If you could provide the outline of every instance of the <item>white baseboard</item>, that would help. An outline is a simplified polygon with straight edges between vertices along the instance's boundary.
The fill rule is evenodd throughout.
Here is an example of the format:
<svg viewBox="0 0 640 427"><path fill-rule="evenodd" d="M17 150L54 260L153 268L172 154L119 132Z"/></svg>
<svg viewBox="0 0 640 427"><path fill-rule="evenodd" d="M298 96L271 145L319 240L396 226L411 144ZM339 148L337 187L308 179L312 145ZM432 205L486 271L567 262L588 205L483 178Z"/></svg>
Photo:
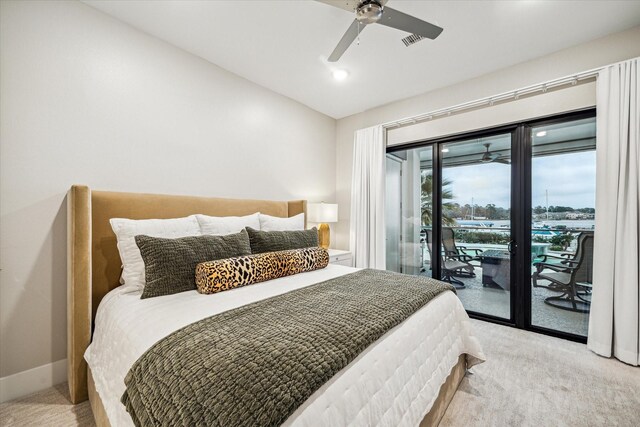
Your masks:
<svg viewBox="0 0 640 427"><path fill-rule="evenodd" d="M67 359L63 359L58 361L0 378L0 403L2 403L22 397L32 393L46 389L63 382L67 380Z"/></svg>

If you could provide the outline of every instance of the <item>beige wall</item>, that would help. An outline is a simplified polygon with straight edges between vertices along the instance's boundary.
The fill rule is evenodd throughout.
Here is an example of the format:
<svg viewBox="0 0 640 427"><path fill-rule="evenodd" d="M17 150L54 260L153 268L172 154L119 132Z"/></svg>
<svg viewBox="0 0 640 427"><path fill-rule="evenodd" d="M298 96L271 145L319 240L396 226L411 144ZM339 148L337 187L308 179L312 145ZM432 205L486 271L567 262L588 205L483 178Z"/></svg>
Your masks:
<svg viewBox="0 0 640 427"><path fill-rule="evenodd" d="M349 224L353 135L356 130L374 125L415 115L539 83L634 57L640 56L640 26L615 34L467 81L373 109L338 120L336 156L336 193L339 206L339 222L336 228L335 247L346 249L349 245ZM427 125L416 127L408 136L406 130L397 132L396 140L414 140L445 133L462 128L470 129L488 121L495 124L511 122L514 109L502 105L471 114L459 114L437 124L438 119ZM564 105L568 110L574 106L595 101L594 84L585 84L566 91L555 92L544 101L535 103L549 106ZM535 117L539 110L524 102L531 110L531 117Z"/></svg>
<svg viewBox="0 0 640 427"><path fill-rule="evenodd" d="M74 1L1 2L0 14L0 92L1 127L0 140L1 235L0 254L0 376L3 377L66 358L66 224L65 191L74 183L87 184L94 189L273 199L335 200L335 120L261 87L157 39L140 32L84 4Z"/></svg>

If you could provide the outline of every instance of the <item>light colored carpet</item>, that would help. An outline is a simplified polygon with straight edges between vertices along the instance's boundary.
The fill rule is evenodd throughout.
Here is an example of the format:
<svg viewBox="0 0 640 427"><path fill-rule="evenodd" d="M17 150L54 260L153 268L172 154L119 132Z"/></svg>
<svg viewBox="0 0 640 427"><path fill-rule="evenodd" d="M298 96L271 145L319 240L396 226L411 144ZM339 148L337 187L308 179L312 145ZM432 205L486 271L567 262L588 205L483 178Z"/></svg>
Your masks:
<svg viewBox="0 0 640 427"><path fill-rule="evenodd" d="M640 426L640 369L629 366L615 360L602 358L588 351L584 345L475 320L473 324L487 356L488 361L473 368L463 381L442 421L441 426L485 427L528 426ZM22 399L0 405L0 426L93 426L92 413L87 402L74 406L69 403L65 383Z"/></svg>
<svg viewBox="0 0 640 427"><path fill-rule="evenodd" d="M631 427L640 425L640 368L627 365L614 359L607 359L596 355L588 350L585 345L477 320L473 320L475 332L482 344L488 361L471 369L471 374L467 374L441 422L440 426L537 426L616 426Z"/></svg>
<svg viewBox="0 0 640 427"><path fill-rule="evenodd" d="M34 426L57 426L61 427L72 426L92 427L96 425L88 401L77 405L72 405L69 401L69 395L67 383L63 383L48 389L14 401L0 404L0 426Z"/></svg>

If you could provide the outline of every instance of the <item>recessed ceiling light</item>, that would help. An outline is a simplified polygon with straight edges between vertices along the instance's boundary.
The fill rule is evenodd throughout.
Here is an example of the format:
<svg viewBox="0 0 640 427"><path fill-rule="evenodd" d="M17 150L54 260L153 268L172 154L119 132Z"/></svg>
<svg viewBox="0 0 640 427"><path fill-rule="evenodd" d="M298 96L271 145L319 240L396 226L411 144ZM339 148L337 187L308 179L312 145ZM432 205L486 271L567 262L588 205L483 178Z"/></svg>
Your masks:
<svg viewBox="0 0 640 427"><path fill-rule="evenodd" d="M536 135L538 137L543 137L547 135L547 132L545 131L539 131L541 132L537 132Z"/></svg>
<svg viewBox="0 0 640 427"><path fill-rule="evenodd" d="M335 79L339 81L345 80L348 77L349 73L345 70L339 69L333 71L332 74L334 78Z"/></svg>
<svg viewBox="0 0 640 427"><path fill-rule="evenodd" d="M449 151L449 149L447 148L443 148L441 151L444 153L448 153Z"/></svg>

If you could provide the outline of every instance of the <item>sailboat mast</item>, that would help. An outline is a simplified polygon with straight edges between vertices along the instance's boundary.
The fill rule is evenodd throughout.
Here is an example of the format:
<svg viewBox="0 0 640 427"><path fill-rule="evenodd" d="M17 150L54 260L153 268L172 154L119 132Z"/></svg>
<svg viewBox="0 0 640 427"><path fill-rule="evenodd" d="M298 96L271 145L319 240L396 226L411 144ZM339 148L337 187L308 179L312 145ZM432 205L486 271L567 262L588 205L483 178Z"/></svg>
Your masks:
<svg viewBox="0 0 640 427"><path fill-rule="evenodd" d="M549 218L549 211L548 194L548 189L545 190L546 206L546 219L548 222Z"/></svg>
<svg viewBox="0 0 640 427"><path fill-rule="evenodd" d="M471 215L471 219L474 220L475 220L475 210L474 203L474 199L472 196L471 213L472 211Z"/></svg>

